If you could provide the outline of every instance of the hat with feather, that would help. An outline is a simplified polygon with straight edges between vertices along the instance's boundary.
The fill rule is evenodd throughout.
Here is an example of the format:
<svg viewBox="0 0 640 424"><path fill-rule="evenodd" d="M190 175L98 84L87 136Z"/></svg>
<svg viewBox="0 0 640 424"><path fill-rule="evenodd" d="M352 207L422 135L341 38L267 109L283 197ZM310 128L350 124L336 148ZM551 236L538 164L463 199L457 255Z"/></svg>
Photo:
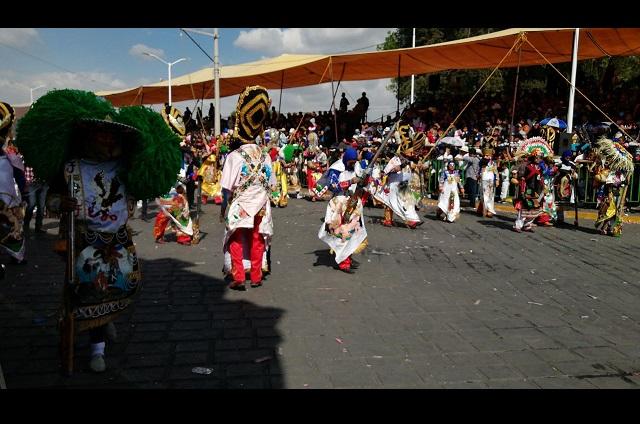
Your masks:
<svg viewBox="0 0 640 424"><path fill-rule="evenodd" d="M12 125L15 120L15 111L11 105L5 102L0 102L0 137L5 137L7 136ZM0 144L5 141L3 138L0 142Z"/></svg>
<svg viewBox="0 0 640 424"><path fill-rule="evenodd" d="M233 137L242 142L248 144L255 143L255 139L262 131L264 121L267 116L271 102L267 90L261 86L250 86L245 88L239 97L236 109L236 116Z"/></svg>
<svg viewBox="0 0 640 424"><path fill-rule="evenodd" d="M24 117L18 121L16 144L24 156L25 160L44 181L52 181L61 173L66 162L75 158L80 159L93 146L103 143L100 133L110 133L119 145L120 156L112 158L122 161L120 174L130 194L139 199L147 199L157 197L171 188L181 164L178 136L170 130L159 113L142 106L125 107L118 111L106 100L86 91L65 89L51 91L38 99Z"/></svg>

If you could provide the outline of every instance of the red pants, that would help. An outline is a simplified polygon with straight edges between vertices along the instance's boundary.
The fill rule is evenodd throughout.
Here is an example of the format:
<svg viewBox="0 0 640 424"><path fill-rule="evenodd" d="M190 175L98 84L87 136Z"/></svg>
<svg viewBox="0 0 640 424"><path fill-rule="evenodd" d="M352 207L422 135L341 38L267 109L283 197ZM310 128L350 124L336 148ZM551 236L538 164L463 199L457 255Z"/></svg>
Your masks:
<svg viewBox="0 0 640 424"><path fill-rule="evenodd" d="M551 221L551 217L547 213L543 213L536 218L536 222L539 224L545 224L550 222Z"/></svg>
<svg viewBox="0 0 640 424"><path fill-rule="evenodd" d="M246 228L240 228L235 230L231 237L229 244L229 251L231 256L232 266L232 272L234 281L245 282L245 272L243 262L243 240L247 241L250 247L251 272L250 277L252 283L259 283L262 279L262 263L265 246L264 238L259 231L259 226L263 216L254 216L254 226L252 229Z"/></svg>
<svg viewBox="0 0 640 424"><path fill-rule="evenodd" d="M170 219L161 211L157 213L154 226L154 236L155 240L159 240L164 236L166 228L170 221Z"/></svg>
<svg viewBox="0 0 640 424"><path fill-rule="evenodd" d="M309 190L314 189L316 185L316 181L313 175L314 173L312 170L308 169L307 172L307 186Z"/></svg>
<svg viewBox="0 0 640 424"><path fill-rule="evenodd" d="M163 239L165 232L167 227L171 221L169 217L161 211L157 213L154 226L154 236L155 240ZM181 244L187 245L191 245L191 236L188 235L179 231L176 231L177 242Z"/></svg>
<svg viewBox="0 0 640 424"><path fill-rule="evenodd" d="M350 269L351 265L351 257L349 256L343 261L339 263L339 268L343 270L347 270Z"/></svg>

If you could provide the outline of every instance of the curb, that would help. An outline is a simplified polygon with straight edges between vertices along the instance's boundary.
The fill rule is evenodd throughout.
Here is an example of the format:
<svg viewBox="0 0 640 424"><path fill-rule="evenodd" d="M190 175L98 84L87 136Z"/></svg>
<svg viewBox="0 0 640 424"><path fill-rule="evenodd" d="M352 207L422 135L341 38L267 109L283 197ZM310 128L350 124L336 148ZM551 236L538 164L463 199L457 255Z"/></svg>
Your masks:
<svg viewBox="0 0 640 424"><path fill-rule="evenodd" d="M586 211L578 209L578 219L580 220L584 219L594 221L597 219L597 212ZM497 212L501 212L509 214L516 215L516 212L514 208L503 204L495 204L494 207ZM635 224L640 224L640 216L623 216L622 223ZM574 209L569 210L565 209L565 222L573 222L575 215ZM433 199L423 199L422 203L427 206L437 206L437 200Z"/></svg>

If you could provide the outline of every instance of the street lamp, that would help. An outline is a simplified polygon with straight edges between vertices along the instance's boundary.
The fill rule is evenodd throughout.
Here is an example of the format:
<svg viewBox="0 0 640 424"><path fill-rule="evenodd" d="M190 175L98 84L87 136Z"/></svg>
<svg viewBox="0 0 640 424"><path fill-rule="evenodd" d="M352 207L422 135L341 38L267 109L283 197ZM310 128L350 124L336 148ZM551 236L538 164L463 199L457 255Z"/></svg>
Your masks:
<svg viewBox="0 0 640 424"><path fill-rule="evenodd" d="M44 86L46 85L41 85L39 86L34 88L30 88L30 105L33 104L33 94L34 90L35 90L46 87Z"/></svg>
<svg viewBox="0 0 640 424"><path fill-rule="evenodd" d="M146 55L154 58L160 61L168 66L168 105L171 106L172 104L171 78L171 67L176 64L182 61L186 61L188 59L184 58L181 58L171 63L167 62L156 55L151 53L145 52L142 53Z"/></svg>
<svg viewBox="0 0 640 424"><path fill-rule="evenodd" d="M214 38L214 60L213 58L214 66L213 70L214 72L214 89L215 105L214 134L216 137L220 135L220 100L219 83L220 73L218 47L218 42L219 36L217 27L214 29L214 33L211 33L195 29L181 28L181 30L187 33L187 31L209 36Z"/></svg>

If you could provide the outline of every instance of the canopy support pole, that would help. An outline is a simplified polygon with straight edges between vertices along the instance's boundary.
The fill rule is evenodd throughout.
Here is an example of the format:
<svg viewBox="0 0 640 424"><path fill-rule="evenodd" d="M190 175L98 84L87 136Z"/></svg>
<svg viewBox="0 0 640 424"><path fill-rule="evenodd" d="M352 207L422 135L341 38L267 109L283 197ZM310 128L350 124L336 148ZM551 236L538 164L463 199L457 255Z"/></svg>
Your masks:
<svg viewBox="0 0 640 424"><path fill-rule="evenodd" d="M553 70L557 72L566 82L572 86L575 91L576 91L595 108L616 127L617 127L619 131L623 133L626 137L631 138L624 128L620 127L615 120L610 117L599 107L590 99L579 89L573 84L540 52L529 40L525 38L525 40L550 66Z"/></svg>
<svg viewBox="0 0 640 424"><path fill-rule="evenodd" d="M518 47L519 52L518 63L515 82L514 93L512 108L512 112L510 130L511 133L510 136L511 143L514 139L514 130L515 132L514 123L515 111L517 96L519 76L520 67L521 61L522 50L521 45Z"/></svg>
<svg viewBox="0 0 640 424"><path fill-rule="evenodd" d="M334 118L334 126L335 142L337 145L338 141L337 118L335 107L335 93L334 95L332 105L333 114ZM332 58L330 58L329 67L330 65L330 73L332 88L332 93L334 93L334 84L333 73Z"/></svg>
<svg viewBox="0 0 640 424"><path fill-rule="evenodd" d="M343 64L343 69L339 80L334 92L333 91L332 106L331 105L330 108L334 106L335 104L335 98L337 94L339 87L344 76L345 71L346 67L346 63Z"/></svg>
<svg viewBox="0 0 640 424"><path fill-rule="evenodd" d="M415 76L416 75L412 74L411 79L411 90L410 103L412 106L414 102L415 84ZM415 48L416 33L416 29L414 27L413 30L413 36L412 47Z"/></svg>
<svg viewBox="0 0 640 424"><path fill-rule="evenodd" d="M398 64L397 91L397 109L396 111L399 116L400 95L400 80L401 60L401 55L399 55L398 60Z"/></svg>
<svg viewBox="0 0 640 424"><path fill-rule="evenodd" d="M220 105L220 76L219 55L218 38L219 40L218 28L214 28L214 77L215 99L214 137L219 137L221 132Z"/></svg>
<svg viewBox="0 0 640 424"><path fill-rule="evenodd" d="M579 40L579 28L575 28L572 56L571 85L570 89L568 109L567 118L567 132L572 134L573 124L574 99L575 97L575 87L577 67L578 48Z"/></svg>
<svg viewBox="0 0 640 424"><path fill-rule="evenodd" d="M284 77L284 69L282 72L281 81L280 96L279 100L278 113L278 117L280 117L281 105L283 89Z"/></svg>

